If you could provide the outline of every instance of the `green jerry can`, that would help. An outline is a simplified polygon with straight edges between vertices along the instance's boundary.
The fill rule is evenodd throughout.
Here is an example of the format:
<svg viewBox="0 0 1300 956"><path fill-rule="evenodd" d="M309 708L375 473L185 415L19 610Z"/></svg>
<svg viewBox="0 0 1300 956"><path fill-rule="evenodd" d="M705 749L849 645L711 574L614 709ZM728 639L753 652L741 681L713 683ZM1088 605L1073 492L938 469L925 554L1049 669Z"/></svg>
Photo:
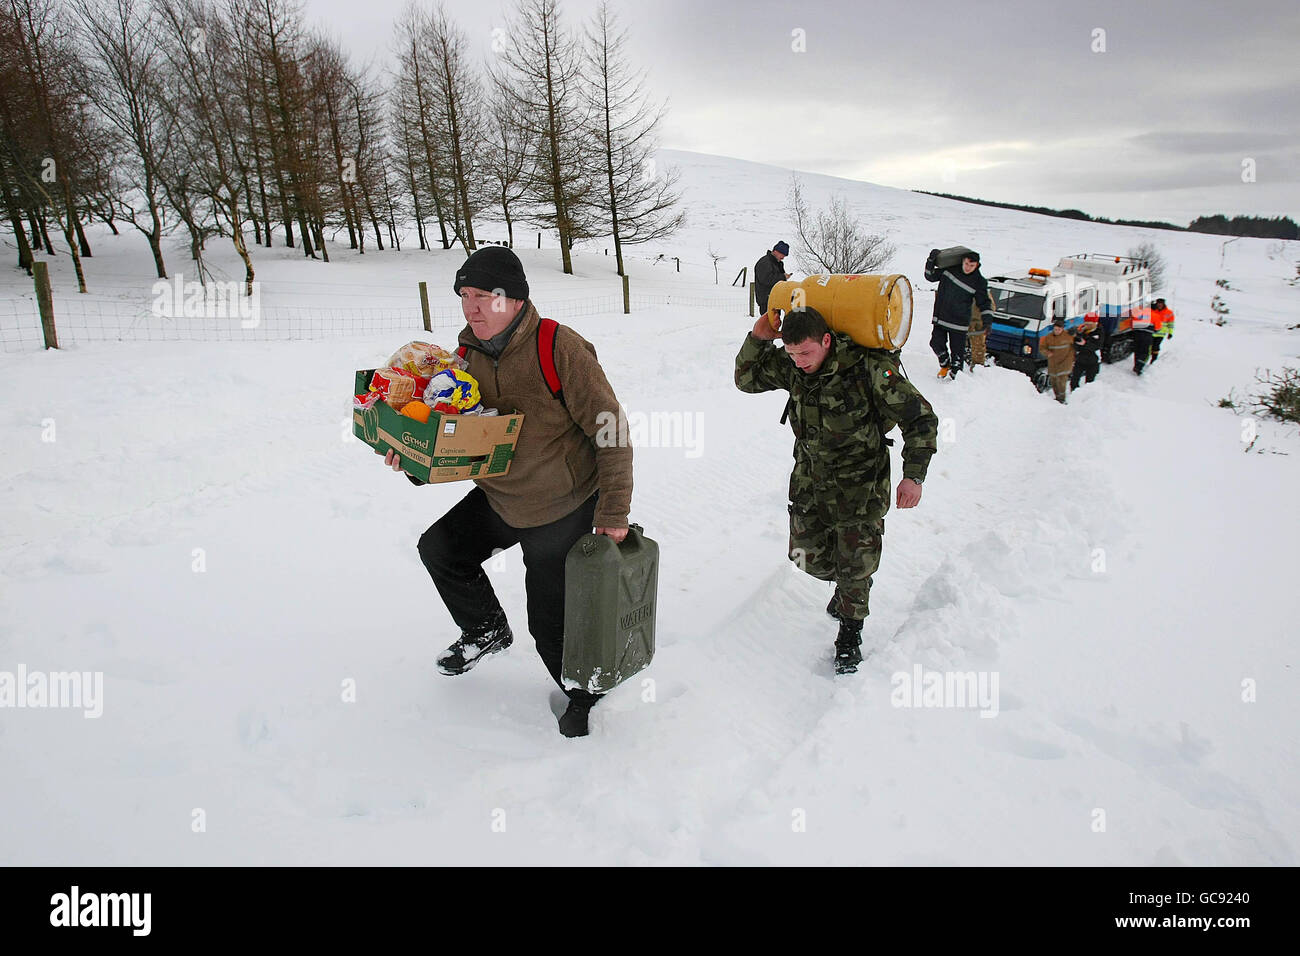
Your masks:
<svg viewBox="0 0 1300 956"><path fill-rule="evenodd" d="M577 541L567 556L564 639L562 675L565 688L581 688L593 693L606 693L649 665L653 657L659 548L656 542L645 536L640 526L633 523L621 545L606 535L588 534Z"/></svg>

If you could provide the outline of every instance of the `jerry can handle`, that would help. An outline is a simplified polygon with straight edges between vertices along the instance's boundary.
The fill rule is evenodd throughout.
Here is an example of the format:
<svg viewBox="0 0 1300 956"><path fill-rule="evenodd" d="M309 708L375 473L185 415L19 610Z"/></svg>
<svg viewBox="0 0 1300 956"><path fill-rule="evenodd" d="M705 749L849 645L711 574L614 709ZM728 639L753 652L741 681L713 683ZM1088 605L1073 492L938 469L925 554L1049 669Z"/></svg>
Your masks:
<svg viewBox="0 0 1300 956"><path fill-rule="evenodd" d="M583 554L589 557L594 553L601 537L607 537L602 535L588 534L582 540L581 544ZM635 523L629 523L629 536L635 533L638 539L643 535L644 531L643 527Z"/></svg>

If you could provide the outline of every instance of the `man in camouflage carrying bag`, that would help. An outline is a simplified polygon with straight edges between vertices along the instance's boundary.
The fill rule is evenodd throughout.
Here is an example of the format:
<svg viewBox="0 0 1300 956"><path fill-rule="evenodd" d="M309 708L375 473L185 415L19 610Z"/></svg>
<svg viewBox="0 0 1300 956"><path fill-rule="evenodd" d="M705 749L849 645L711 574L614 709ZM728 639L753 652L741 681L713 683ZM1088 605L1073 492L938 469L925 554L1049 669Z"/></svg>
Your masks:
<svg viewBox="0 0 1300 956"><path fill-rule="evenodd" d="M900 510L918 505L929 461L937 449L937 419L930 405L901 371L897 352L861 347L845 334L832 332L816 309L795 309L776 328L762 315L736 355L735 383L741 391L753 393L782 389L791 393L786 412L795 435L794 464L790 482L790 558L808 574L837 584L827 612L840 622L835 647L835 673L854 673L862 659L860 647L863 620L867 617L872 576L880 564L885 515L890 505L891 488L888 432L900 425L904 439L903 474L895 496ZM773 343L780 336L784 349Z"/></svg>

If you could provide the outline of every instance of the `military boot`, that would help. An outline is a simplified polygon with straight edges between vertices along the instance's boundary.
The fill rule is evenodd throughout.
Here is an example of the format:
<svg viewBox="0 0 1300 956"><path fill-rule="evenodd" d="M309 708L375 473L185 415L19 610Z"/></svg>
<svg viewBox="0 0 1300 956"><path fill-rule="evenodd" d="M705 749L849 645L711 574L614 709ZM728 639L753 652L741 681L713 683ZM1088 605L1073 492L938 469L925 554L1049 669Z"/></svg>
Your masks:
<svg viewBox="0 0 1300 956"><path fill-rule="evenodd" d="M840 619L839 610L840 592L837 586L826 608L827 615L838 621Z"/></svg>
<svg viewBox="0 0 1300 956"><path fill-rule="evenodd" d="M437 664L441 673L454 676L468 672L481 658L506 650L513 642L513 636L504 611L499 609L487 622L470 630L463 631L459 639L437 658Z"/></svg>
<svg viewBox="0 0 1300 956"><path fill-rule="evenodd" d="M559 730L563 736L572 738L589 735L589 714L596 700L570 699L566 711L558 719Z"/></svg>
<svg viewBox="0 0 1300 956"><path fill-rule="evenodd" d="M856 673L858 666L863 660L860 648L861 640L862 621L841 618L839 631L835 644L835 674L847 674Z"/></svg>

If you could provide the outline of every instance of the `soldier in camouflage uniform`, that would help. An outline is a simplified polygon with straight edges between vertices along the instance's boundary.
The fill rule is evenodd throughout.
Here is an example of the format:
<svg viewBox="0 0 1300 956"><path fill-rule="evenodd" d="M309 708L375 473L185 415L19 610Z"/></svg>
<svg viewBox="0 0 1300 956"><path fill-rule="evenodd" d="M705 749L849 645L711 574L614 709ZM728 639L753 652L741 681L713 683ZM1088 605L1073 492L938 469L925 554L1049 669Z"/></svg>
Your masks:
<svg viewBox="0 0 1300 956"><path fill-rule="evenodd" d="M810 575L837 584L828 612L841 622L836 644L836 673L854 673L861 660L861 628L867 615L872 576L880 564L884 517L890 506L891 487L888 432L899 424L904 437L903 478L896 489L899 509L917 505L929 460L937 449L937 419L930 405L902 373L897 352L859 347L847 335L831 332L820 314L811 308L790 311L778 331L763 315L736 355L735 381L740 390L753 393L782 389L791 393L786 412L795 434L794 465L790 482L790 558ZM772 344L778 336L783 339L784 350Z"/></svg>

